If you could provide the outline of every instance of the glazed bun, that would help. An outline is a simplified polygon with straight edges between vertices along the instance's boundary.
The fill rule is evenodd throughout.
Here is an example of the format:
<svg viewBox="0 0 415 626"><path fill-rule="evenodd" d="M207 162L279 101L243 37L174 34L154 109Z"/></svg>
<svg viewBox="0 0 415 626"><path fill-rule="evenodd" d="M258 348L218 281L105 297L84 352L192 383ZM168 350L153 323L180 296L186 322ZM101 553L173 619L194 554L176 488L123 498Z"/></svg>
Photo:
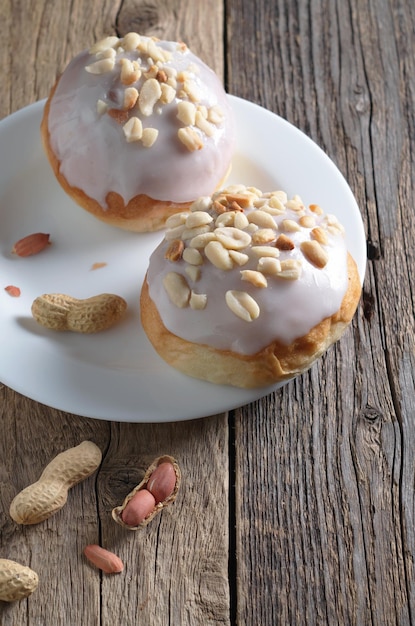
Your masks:
<svg viewBox="0 0 415 626"><path fill-rule="evenodd" d="M163 227L168 216L186 210L197 197L211 193L222 185L229 171L235 142L235 132L233 114L223 87L216 74L182 43L169 42L130 33L123 38L108 37L77 56L71 61L52 89L45 106L41 129L43 144L54 172L63 189L80 205L99 219L114 226L139 232L152 231Z"/></svg>
<svg viewBox="0 0 415 626"><path fill-rule="evenodd" d="M259 189L233 186L210 197L199 198L192 206L190 214L178 214L168 220L165 238L151 256L141 295L141 316L143 328L157 352L167 363L188 375L215 383L247 388L267 386L301 374L342 335L354 315L361 292L361 282L355 262L347 250L342 226L333 215L325 215L319 205L305 206L298 195L290 199L281 191L263 194Z"/></svg>

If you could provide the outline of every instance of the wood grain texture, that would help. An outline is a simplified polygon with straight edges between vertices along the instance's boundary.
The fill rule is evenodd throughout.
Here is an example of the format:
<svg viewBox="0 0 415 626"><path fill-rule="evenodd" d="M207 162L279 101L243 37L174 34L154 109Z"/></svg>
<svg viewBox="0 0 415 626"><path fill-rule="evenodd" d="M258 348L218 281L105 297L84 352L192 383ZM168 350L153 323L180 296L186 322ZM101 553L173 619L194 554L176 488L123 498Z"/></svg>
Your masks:
<svg viewBox="0 0 415 626"><path fill-rule="evenodd" d="M353 189L362 212L368 239L369 263L361 307L348 334L307 374L268 400L236 412L236 510L238 551L246 551L240 567L237 603L237 623L378 624L412 623L413 605L414 490L413 435L414 424L413 383L414 338L413 265L413 206L408 196L413 193L414 111L413 82L410 78L414 62L414 4L365 1L329 2L312 2L232 3L228 27L233 44L229 48L229 90L263 105L296 124L331 156ZM255 46L237 45L236 31L243 42L251 39Z"/></svg>
<svg viewBox="0 0 415 626"><path fill-rule="evenodd" d="M324 149L347 179L360 206L368 240L368 267L360 309L344 337L309 372L276 393L232 413L228 421L227 415L168 425L126 424L83 419L38 404L0 385L0 556L28 564L40 574L39 588L29 600L9 605L0 602L1 626L88 625L202 626L219 624L244 626L413 624L415 612L415 402L414 311L415 81L415 6L412 0L263 0L196 0L54 1L0 0L0 60L3 82L0 118L44 97L70 58L101 36L133 30L168 39L182 39L225 79L229 92L264 106L295 124ZM100 471L72 490L64 508L44 523L34 527L18 527L8 516L9 503L17 491L37 479L45 464L58 452L92 438L104 452ZM109 513L139 481L154 457L171 453L180 463L184 479L176 502L141 532L129 532L114 524ZM122 575L104 576L86 562L81 552L85 544L96 542L118 553L126 565Z"/></svg>
<svg viewBox="0 0 415 626"><path fill-rule="evenodd" d="M51 624L55 626L129 624L161 625L170 624L229 624L228 543L228 423L226 414L192 422L164 425L123 424L112 422L85 419L48 408L24 397L2 385L0 389L0 415L2 434L0 441L0 555L31 566L39 574L40 582L36 592L29 600L9 605L0 602L0 624L4 626ZM223 3L210 4L178 2L162 3L77 0L71 3L42 1L31 4L30 11L25 3L0 0L0 27L4 98L0 101L0 117L4 116L46 96L58 75L73 56L100 37L112 34L122 35L138 26L142 33L189 41L196 53L209 58L210 41L215 40L215 50L210 64L223 74ZM19 527L7 515L11 500L18 491L38 478L44 466L58 452L89 438L100 446L104 454L102 466L96 474L73 489L64 508L44 523L31 527ZM116 525L111 517L111 511L139 481L154 457L171 453L180 463L183 479L178 499L143 531L132 533ZM81 550L89 543L98 543L117 552L126 564L122 575L106 577L86 562Z"/></svg>

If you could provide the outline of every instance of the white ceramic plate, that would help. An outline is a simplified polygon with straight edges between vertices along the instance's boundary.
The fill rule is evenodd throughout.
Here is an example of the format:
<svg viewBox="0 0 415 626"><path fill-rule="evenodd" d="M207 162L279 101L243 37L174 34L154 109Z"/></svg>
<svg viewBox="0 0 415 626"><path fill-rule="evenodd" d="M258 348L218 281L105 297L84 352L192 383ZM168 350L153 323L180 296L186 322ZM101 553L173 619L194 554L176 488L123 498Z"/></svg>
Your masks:
<svg viewBox="0 0 415 626"><path fill-rule="evenodd" d="M19 111L0 122L0 380L17 391L35 400L58 409L88 417L127 422L163 422L189 419L219 413L251 402L271 392L275 387L257 390L242 390L224 386L216 386L186 377L165 364L154 351L140 326L139 313L139 294L150 253L163 237L162 233L137 235L108 227L74 204L61 189L54 177L41 147L39 128L44 102L39 102ZM365 272L366 249L364 232L360 213L349 187L331 160L304 134L281 118L247 101L231 97L240 134L230 182L256 186L264 191L283 188L289 195L299 193L306 203L318 203L328 212L335 213L346 228L349 248L357 262L362 280ZM109 331L95 335L81 335L49 331L37 325L30 315L31 302L41 293L66 293L82 299L105 291L119 294L128 301L128 313L124 321ZM52 244L47 251L36 256L21 258L11 254L14 242L33 232L50 232ZM9 284L21 288L21 297L13 298L4 289ZM94 263L106 263L105 267L91 270Z"/></svg>

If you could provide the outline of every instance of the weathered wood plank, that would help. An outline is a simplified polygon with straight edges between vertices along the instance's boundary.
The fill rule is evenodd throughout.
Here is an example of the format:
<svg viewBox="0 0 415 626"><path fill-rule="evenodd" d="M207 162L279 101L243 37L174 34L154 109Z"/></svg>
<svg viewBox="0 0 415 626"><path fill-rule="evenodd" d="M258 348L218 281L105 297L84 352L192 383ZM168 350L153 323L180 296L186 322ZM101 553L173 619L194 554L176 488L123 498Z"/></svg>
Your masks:
<svg viewBox="0 0 415 626"><path fill-rule="evenodd" d="M72 624L105 625L121 622L125 624L229 624L228 549L228 427L226 414L186 423L151 425L109 423L77 417L42 406L1 385L0 390L0 417L2 428L0 443L0 555L29 564L40 574L39 588L28 601L10 605L0 603L0 621L3 626L52 624L56 626ZM102 2L81 0L68 4L64 2L31 2L30 12L22 3L0 0L0 60L3 70L3 97L0 103L0 117L47 96L55 79L72 56L102 36L116 33L120 35L138 27L142 33L184 40L222 76L223 72L223 3L149 2ZM37 479L45 464L58 452L87 438L97 441L104 453L103 465L98 473L72 490L64 508L52 518L35 527L18 527L8 516L9 503L18 490ZM140 479L145 469L155 457L167 453L178 457L183 473L183 482L177 501L141 533L127 532L112 521L110 511ZM98 542L118 552L125 562L125 572L118 576L103 576L85 561L81 549L90 542Z"/></svg>
<svg viewBox="0 0 415 626"><path fill-rule="evenodd" d="M240 623L283 624L288 623L329 624L409 623L413 609L413 416L413 339L414 310L411 277L414 270L411 243L414 233L410 196L414 191L413 168L408 167L414 150L414 99L409 80L414 59L413 8L410 2L382 3L359 0L350 2L234 3L230 6L229 86L232 92L263 105L295 123L325 149L345 175L357 197L369 238L371 258L361 307L352 326L338 345L307 374L268 400L236 412L237 544L241 554L238 573L237 610Z"/></svg>

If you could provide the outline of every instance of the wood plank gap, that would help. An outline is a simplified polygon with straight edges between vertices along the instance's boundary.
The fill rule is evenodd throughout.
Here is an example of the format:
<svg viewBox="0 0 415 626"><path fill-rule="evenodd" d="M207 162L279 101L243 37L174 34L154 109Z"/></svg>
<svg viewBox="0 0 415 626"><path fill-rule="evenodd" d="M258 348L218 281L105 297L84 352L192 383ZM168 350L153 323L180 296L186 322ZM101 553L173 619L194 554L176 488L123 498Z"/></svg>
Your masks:
<svg viewBox="0 0 415 626"><path fill-rule="evenodd" d="M401 406L396 387L393 383L394 379L394 373L389 349L385 349L385 363L392 403L394 408L396 419L399 429L401 440L402 458L400 463L399 476L399 515L400 533L402 554L405 554L405 547L407 543L404 539L407 535L405 520L405 490L407 486L404 478L405 468L405 443L403 418ZM403 558L404 581L407 598L411 599L412 594L411 589L411 581L412 575L408 568L407 558ZM408 613L411 626L414 624L413 606L411 600L407 604Z"/></svg>
<svg viewBox="0 0 415 626"><path fill-rule="evenodd" d="M225 0L223 7L223 57L224 61L223 80L224 87L226 92L228 93L229 85L229 70L230 64L229 60L230 40L231 33L230 24L228 29L228 22L230 19L230 12L228 6L228 1L230 0Z"/></svg>
<svg viewBox="0 0 415 626"><path fill-rule="evenodd" d="M235 412L231 410L228 414L228 438L229 454L228 453L229 462L228 474L229 480L228 496L229 506L229 543L228 562L229 600L229 608L230 626L236 626L237 622L237 568L236 531L236 488L235 481L236 459L235 422Z"/></svg>

